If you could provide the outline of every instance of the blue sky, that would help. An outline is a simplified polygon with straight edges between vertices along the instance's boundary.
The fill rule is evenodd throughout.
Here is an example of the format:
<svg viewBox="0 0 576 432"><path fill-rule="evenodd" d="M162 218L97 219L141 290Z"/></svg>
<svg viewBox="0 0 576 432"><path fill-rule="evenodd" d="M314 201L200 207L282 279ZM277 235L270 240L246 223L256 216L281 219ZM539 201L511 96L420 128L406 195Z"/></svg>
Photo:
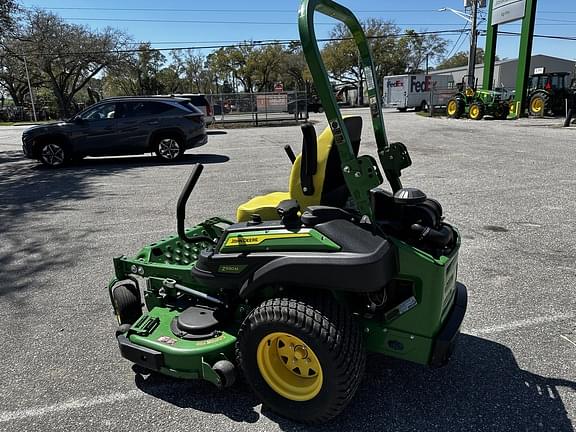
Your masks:
<svg viewBox="0 0 576 432"><path fill-rule="evenodd" d="M152 0L76 0L72 1L52 0L22 0L22 4L27 7L35 6L52 10L68 20L95 28L109 26L121 29L132 35L136 41L150 41L159 48L214 45L245 40L283 39L297 39L296 13L299 5L299 0L253 0L241 2L237 0L202 1ZM377 17L393 21L402 28L412 28L422 31L461 29L466 21L449 12L438 12L437 9L444 7L463 9L463 0L424 0L402 1L362 0L339 0L360 18ZM576 37L576 3L572 0L539 0L536 33ZM576 41L566 41L534 39L533 54L546 54L576 60ZM501 36L498 42L497 54L502 58L517 58L519 37ZM463 51L468 49L469 37L446 36L450 42L449 51ZM321 15L317 20L317 37L327 37L333 21ZM519 23L501 25L500 30L520 31ZM211 21L207 23L176 22L178 21ZM478 46L484 46L484 38L480 38ZM137 21L139 20L156 20L165 22Z"/></svg>

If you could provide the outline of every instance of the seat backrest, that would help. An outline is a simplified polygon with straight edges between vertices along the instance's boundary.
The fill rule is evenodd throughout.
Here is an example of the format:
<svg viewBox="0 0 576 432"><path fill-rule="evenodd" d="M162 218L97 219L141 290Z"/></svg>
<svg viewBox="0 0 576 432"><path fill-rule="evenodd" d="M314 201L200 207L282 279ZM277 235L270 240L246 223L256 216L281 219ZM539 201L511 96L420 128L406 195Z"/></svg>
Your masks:
<svg viewBox="0 0 576 432"><path fill-rule="evenodd" d="M314 192L311 196L303 193L300 179L302 155L297 156L292 168L289 183L290 197L298 201L302 209L312 205L328 205L338 207L343 207L349 195L341 169L340 157L334 142L333 135L329 126L317 138L317 168L313 180ZM362 117L358 116L344 117L344 122L351 140L355 155L358 154L360 144L362 127Z"/></svg>

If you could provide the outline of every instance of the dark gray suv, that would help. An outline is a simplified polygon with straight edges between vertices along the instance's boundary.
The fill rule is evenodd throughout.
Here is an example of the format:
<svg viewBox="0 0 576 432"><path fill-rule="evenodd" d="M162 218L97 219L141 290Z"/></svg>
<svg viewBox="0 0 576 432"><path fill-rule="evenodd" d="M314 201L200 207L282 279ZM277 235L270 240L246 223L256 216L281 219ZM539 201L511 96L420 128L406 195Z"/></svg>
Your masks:
<svg viewBox="0 0 576 432"><path fill-rule="evenodd" d="M183 155L185 150L205 144L207 140L203 113L186 99L166 97L124 97L106 99L94 104L71 119L57 123L32 127L23 132L22 138L24 154L30 158L36 159L51 167L57 167L86 156L132 155L155 152L160 159L169 161L178 159Z"/></svg>

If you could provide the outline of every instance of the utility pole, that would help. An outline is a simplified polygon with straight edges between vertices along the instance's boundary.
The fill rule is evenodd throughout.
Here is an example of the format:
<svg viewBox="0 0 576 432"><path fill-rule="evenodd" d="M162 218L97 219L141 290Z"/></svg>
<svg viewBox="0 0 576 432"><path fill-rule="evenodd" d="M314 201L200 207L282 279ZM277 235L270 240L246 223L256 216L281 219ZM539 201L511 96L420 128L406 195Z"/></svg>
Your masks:
<svg viewBox="0 0 576 432"><path fill-rule="evenodd" d="M478 0L472 0L472 13L471 20L472 24L470 50L468 64L468 87L475 87L475 71L476 61L477 41L478 33L477 28L477 24Z"/></svg>
<svg viewBox="0 0 576 432"><path fill-rule="evenodd" d="M23 53L23 60L25 68L26 75L28 86L31 102L34 119L35 122L37 122L37 117L34 102L34 98L31 85L27 63L26 57Z"/></svg>

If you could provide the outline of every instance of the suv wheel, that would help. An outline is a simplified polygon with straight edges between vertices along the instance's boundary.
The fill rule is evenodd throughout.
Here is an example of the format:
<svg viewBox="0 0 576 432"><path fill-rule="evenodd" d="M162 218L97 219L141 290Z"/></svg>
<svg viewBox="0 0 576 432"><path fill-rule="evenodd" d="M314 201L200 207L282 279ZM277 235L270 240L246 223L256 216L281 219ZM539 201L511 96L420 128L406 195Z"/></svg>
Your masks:
<svg viewBox="0 0 576 432"><path fill-rule="evenodd" d="M63 165L67 162L68 158L67 152L62 144L58 143L45 143L40 146L39 154L39 158L42 163L47 166L54 168L59 167Z"/></svg>
<svg viewBox="0 0 576 432"><path fill-rule="evenodd" d="M179 158L183 155L184 151L181 139L174 136L162 136L157 139L155 147L155 151L158 157L164 160L168 161L175 160Z"/></svg>

